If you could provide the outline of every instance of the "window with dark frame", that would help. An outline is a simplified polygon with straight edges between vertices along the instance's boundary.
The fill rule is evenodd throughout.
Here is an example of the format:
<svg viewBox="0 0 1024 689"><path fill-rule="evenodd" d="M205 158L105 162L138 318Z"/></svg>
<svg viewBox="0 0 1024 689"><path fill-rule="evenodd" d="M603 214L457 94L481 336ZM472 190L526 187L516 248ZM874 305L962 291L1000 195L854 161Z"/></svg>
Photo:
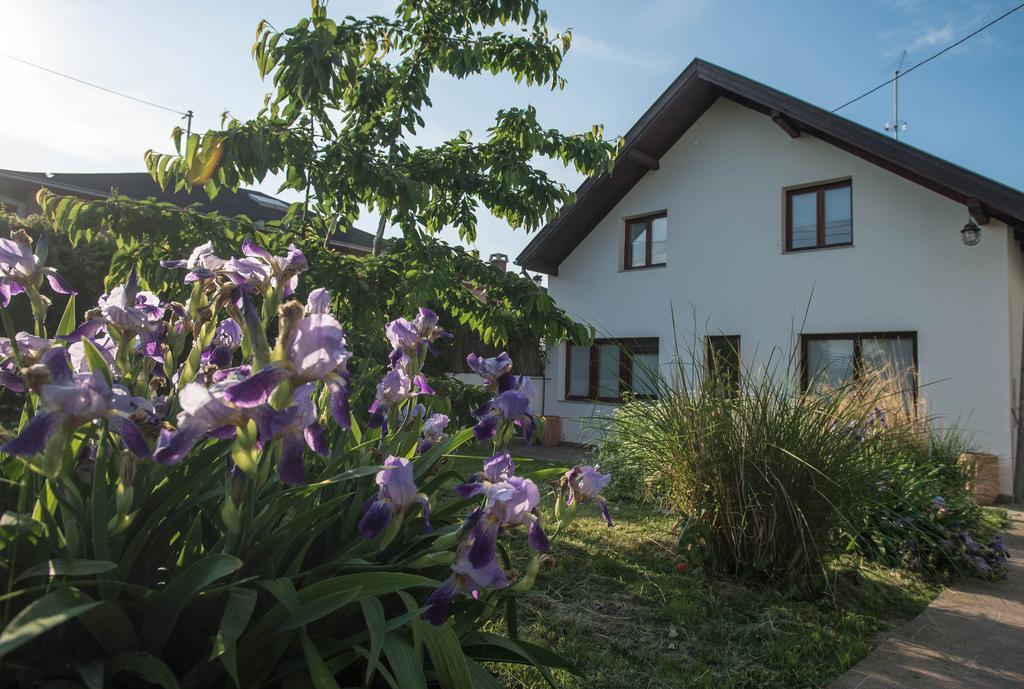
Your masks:
<svg viewBox="0 0 1024 689"><path fill-rule="evenodd" d="M641 217L627 219L625 225L625 241L624 270L662 266L667 264L667 213L662 212Z"/></svg>
<svg viewBox="0 0 1024 689"><path fill-rule="evenodd" d="M573 400L620 402L624 393L628 392L639 398L653 398L657 396L658 338L625 338L621 339L596 339L592 346L566 344L566 366L565 399Z"/></svg>
<svg viewBox="0 0 1024 689"><path fill-rule="evenodd" d="M739 390L741 371L740 352L741 338L737 335L718 335L705 337L705 366L709 379L721 376L725 378L734 390Z"/></svg>
<svg viewBox="0 0 1024 689"><path fill-rule="evenodd" d="M850 180L786 190L786 252L792 252L811 249L852 245L852 185Z"/></svg>
<svg viewBox="0 0 1024 689"><path fill-rule="evenodd" d="M901 389L910 393L913 401L917 400L917 332L895 332L826 334L805 334L801 336L801 372L803 389L808 390L813 386L820 389L834 389L868 371L889 367L895 375L902 376Z"/></svg>

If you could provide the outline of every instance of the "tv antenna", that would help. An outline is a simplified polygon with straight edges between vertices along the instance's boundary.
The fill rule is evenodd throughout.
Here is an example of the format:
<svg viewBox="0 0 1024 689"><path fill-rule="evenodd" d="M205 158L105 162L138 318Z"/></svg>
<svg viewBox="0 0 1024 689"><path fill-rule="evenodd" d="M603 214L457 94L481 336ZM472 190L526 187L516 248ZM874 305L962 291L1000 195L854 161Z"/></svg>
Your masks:
<svg viewBox="0 0 1024 689"><path fill-rule="evenodd" d="M899 119L899 92L898 87L901 71L907 56L907 52L904 48L897 62L892 83L893 83L893 119L884 125L885 131L890 132L895 140L899 140L899 132L907 128L907 123Z"/></svg>

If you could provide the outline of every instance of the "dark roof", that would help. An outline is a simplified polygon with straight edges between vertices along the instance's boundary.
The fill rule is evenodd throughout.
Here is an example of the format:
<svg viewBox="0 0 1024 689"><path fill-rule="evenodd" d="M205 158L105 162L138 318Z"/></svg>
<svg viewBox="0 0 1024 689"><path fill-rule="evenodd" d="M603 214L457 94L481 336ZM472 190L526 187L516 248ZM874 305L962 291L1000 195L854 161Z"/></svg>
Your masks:
<svg viewBox="0 0 1024 689"><path fill-rule="evenodd" d="M7 193L18 193L22 201L34 208L34 196L39 187L45 187L59 194L71 194L84 197L105 198L115 192L136 199L154 198L159 201L169 202L181 207L196 204L206 212L215 212L228 217L243 215L255 221L269 221L283 218L289 207L289 203L254 189L241 188L235 191L223 188L212 201L202 190L187 192L161 189L147 172L113 173L46 173L0 170L0 181L5 189L13 186L15 190ZM337 232L330 240L335 244L369 250L372 246L374 235L352 227L347 233Z"/></svg>
<svg viewBox="0 0 1024 689"><path fill-rule="evenodd" d="M529 269L557 275L558 266L597 224L657 162L717 99L722 96L769 116L792 137L805 132L973 209L975 217L993 217L1015 227L1024 227L1024 193L932 155L760 83L700 59L693 60L625 135L622 149L611 173L587 179L577 190L575 201L562 209L558 217L543 228L517 257L516 263Z"/></svg>

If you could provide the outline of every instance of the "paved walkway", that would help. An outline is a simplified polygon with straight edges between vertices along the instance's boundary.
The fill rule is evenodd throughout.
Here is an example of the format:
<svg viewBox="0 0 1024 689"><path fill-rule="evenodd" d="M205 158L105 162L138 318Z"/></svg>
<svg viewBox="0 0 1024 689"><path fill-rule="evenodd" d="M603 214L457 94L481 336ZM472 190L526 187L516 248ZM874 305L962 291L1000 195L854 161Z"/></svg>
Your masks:
<svg viewBox="0 0 1024 689"><path fill-rule="evenodd" d="M1024 506L1017 505L1010 509L1012 524L1005 540L1012 556L1008 579L998 582L969 580L943 593L919 616L895 633L832 685L830 689L932 688L937 689L999 689L1024 686Z"/></svg>
<svg viewBox="0 0 1024 689"><path fill-rule="evenodd" d="M517 457L525 457L570 466L574 464L593 463L594 459L589 449L581 446L561 445L550 447L546 447L538 444L528 445L519 441L514 441L512 447L513 455Z"/></svg>

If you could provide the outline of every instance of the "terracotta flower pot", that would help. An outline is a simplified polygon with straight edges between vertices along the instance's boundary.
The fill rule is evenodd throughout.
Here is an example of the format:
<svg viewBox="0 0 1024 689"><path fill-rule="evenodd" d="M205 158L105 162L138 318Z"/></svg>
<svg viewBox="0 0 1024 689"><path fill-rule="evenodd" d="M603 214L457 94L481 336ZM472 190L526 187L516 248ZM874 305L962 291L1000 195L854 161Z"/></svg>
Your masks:
<svg viewBox="0 0 1024 689"><path fill-rule="evenodd" d="M540 440L541 445L547 447L554 447L559 445L561 441L561 424L559 416L548 415L544 417L545 421L544 430L543 434Z"/></svg>
<svg viewBox="0 0 1024 689"><path fill-rule="evenodd" d="M959 462L967 468L968 482L968 487L978 505L991 505L995 503L1000 493L1000 489L998 459L995 455L982 453L962 453Z"/></svg>

